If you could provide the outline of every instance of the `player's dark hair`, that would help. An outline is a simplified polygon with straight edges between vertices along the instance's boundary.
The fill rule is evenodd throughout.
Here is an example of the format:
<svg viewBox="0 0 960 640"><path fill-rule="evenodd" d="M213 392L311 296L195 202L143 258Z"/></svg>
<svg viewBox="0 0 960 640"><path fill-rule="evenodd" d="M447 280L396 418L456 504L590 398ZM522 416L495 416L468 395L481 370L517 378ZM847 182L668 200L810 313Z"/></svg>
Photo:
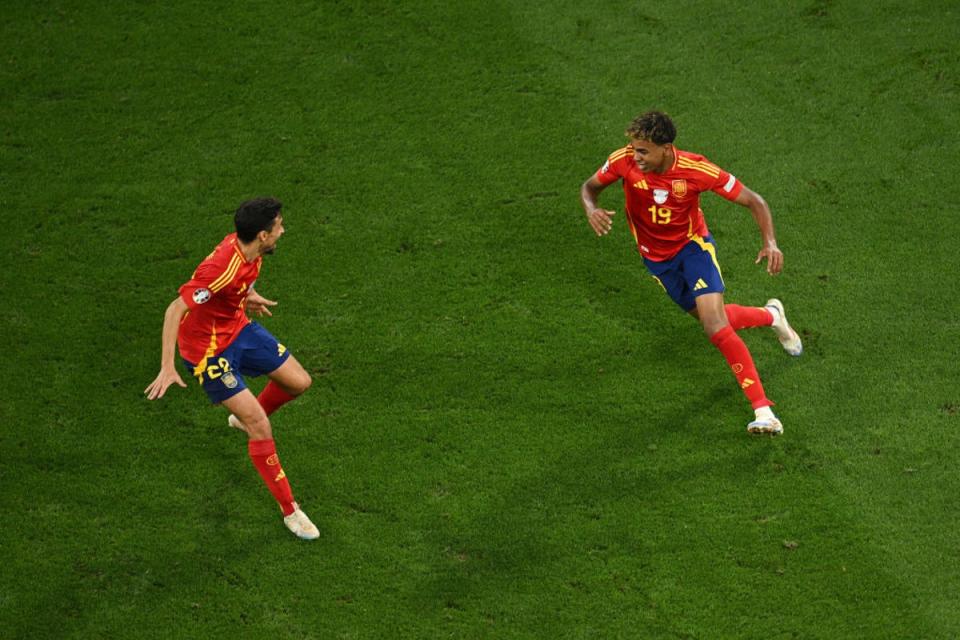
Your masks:
<svg viewBox="0 0 960 640"><path fill-rule="evenodd" d="M235 225L238 239L242 242L249 243L255 240L260 231L270 232L282 207L282 203L274 198L265 197L250 200L242 203L235 213Z"/></svg>
<svg viewBox="0 0 960 640"><path fill-rule="evenodd" d="M676 129L670 117L665 113L658 111L649 111L635 118L625 133L632 138L650 141L658 145L672 143L676 137Z"/></svg>

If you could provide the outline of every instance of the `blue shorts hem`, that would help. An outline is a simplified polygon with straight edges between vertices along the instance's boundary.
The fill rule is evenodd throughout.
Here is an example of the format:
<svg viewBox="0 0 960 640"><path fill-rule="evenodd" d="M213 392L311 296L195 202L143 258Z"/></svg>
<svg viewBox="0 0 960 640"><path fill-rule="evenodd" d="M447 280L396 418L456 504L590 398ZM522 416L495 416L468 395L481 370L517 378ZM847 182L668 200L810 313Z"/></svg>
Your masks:
<svg viewBox="0 0 960 640"><path fill-rule="evenodd" d="M291 354L277 339L258 323L252 322L243 328L234 340L218 354L203 361L203 369L197 374L197 364L183 360L191 376L197 378L212 403L219 404L247 388L245 377L256 377L273 372L285 363Z"/></svg>
<svg viewBox="0 0 960 640"><path fill-rule="evenodd" d="M725 287L716 257L716 248L711 235L692 239L673 257L664 261L654 261L644 258L645 265L650 273L659 283L670 298L687 313L696 307L696 297L710 293L724 293Z"/></svg>

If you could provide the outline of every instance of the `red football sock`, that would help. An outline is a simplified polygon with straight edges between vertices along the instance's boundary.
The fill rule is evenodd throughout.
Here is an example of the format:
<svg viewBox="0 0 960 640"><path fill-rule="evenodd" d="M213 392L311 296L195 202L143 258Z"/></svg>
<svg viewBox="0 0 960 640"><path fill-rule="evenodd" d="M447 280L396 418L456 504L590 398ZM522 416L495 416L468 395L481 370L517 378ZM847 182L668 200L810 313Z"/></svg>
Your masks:
<svg viewBox="0 0 960 640"><path fill-rule="evenodd" d="M269 416L286 403L292 400L296 397L289 394L272 381L270 381L256 398L263 408L267 416Z"/></svg>
<svg viewBox="0 0 960 640"><path fill-rule="evenodd" d="M764 406L769 406L773 404L766 396L748 348L732 327L728 325L710 337L711 342L721 351L731 368L745 395L754 409Z"/></svg>
<svg viewBox="0 0 960 640"><path fill-rule="evenodd" d="M248 448L249 456L270 491L279 505L284 516L289 515L294 512L294 500L290 486L276 453L274 439L264 439L262 440L248 440Z"/></svg>
<svg viewBox="0 0 960 640"><path fill-rule="evenodd" d="M773 322L773 317L770 311L762 307L745 307L734 304L725 304L724 308L729 322L731 326L735 331L741 329L762 326L770 326Z"/></svg>

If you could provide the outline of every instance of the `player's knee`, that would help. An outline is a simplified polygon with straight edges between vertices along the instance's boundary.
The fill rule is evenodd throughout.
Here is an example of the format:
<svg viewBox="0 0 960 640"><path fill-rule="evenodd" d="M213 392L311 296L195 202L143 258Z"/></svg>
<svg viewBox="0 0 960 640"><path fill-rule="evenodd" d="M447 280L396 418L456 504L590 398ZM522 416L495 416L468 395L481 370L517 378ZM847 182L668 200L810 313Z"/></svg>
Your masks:
<svg viewBox="0 0 960 640"><path fill-rule="evenodd" d="M294 395L300 395L307 391L311 386L313 381L311 376L305 371L299 376L297 382Z"/></svg>
<svg viewBox="0 0 960 640"><path fill-rule="evenodd" d="M707 336L711 337L729 324L725 316L703 317L701 314L700 321Z"/></svg>
<svg viewBox="0 0 960 640"><path fill-rule="evenodd" d="M255 440L268 439L272 438L272 431L270 421L266 414L246 422L247 432L250 438Z"/></svg>

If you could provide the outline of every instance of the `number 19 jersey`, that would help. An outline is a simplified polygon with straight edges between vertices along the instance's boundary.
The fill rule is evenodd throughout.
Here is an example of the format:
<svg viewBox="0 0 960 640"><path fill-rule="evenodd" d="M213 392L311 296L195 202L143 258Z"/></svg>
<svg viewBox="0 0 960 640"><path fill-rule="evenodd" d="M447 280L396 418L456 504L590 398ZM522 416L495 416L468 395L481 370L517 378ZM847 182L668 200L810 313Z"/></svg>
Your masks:
<svg viewBox="0 0 960 640"><path fill-rule="evenodd" d="M619 179L623 181L628 222L641 254L649 260L664 261L674 257L693 237L706 237L709 233L700 205L699 195L705 191L712 191L728 200L736 200L744 187L737 178L707 160L704 156L676 149L673 165L664 173L644 172L635 163L633 146L629 145L612 153L606 162L595 174L595 178L603 184L610 184Z"/></svg>

